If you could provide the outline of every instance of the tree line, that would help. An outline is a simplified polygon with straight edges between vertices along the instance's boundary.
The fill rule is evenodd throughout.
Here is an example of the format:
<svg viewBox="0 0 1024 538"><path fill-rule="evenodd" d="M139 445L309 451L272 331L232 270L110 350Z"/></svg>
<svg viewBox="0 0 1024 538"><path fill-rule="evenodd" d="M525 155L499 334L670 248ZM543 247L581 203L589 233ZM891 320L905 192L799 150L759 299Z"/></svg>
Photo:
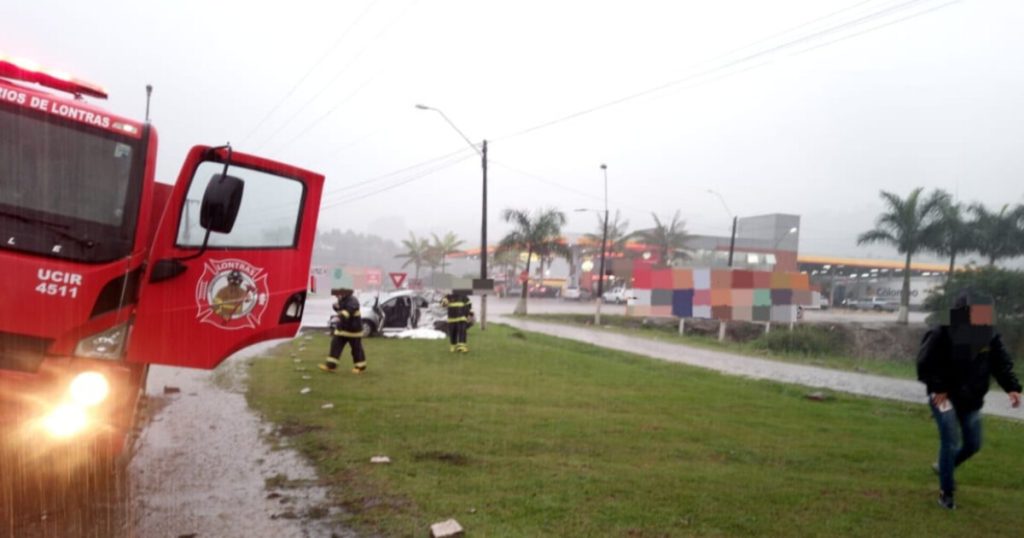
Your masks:
<svg viewBox="0 0 1024 538"><path fill-rule="evenodd" d="M907 323L909 309L911 260L914 255L921 252L930 252L949 257L949 276L954 274L957 256L974 253L986 259L990 268L999 261L1024 255L1024 205L1019 204L1013 207L1006 203L996 212L979 203L965 204L957 201L947 192L937 189L925 195L923 186L915 189L905 198L884 190L880 192L885 208L876 219L875 228L858 235L857 244L882 243L894 246L905 258L899 317L900 323Z"/></svg>
<svg viewBox="0 0 1024 538"><path fill-rule="evenodd" d="M440 266L442 273L447 273L447 256L460 252L459 248L463 245L464 241L460 239L453 232L449 231L442 238L435 234L431 234L431 238L417 237L413 232L409 232L409 238L401 241L405 251L395 255L395 258L401 258L406 260L401 267L405 268L411 265L414 267L415 278L419 280L419 274L422 267L427 267L434 271Z"/></svg>
<svg viewBox="0 0 1024 538"><path fill-rule="evenodd" d="M506 269L506 275L514 275L518 268L521 253L525 253L525 271L529 276L532 262L535 257L540 265L540 275L544 274L543 265L557 257L566 259L571 265L574 261L570 247L564 239L562 229L566 222L565 213L552 207L532 212L520 209L505 209L501 215L504 220L513 225L513 229L501 239L496 250L495 265ZM656 225L652 228L630 232L628 221L621 218L617 210L613 220L608 216L607 235L605 239L605 215L598 215L597 232L585 234L584 254L600 255L603 241L606 255L625 254L627 241L635 240L650 246L658 252L660 265L671 266L675 260L688 258L686 243L693 237L685 231L685 222L676 211L671 220L663 221L655 214L651 213ZM527 279L522 282L522 292L515 313L526 314L529 287Z"/></svg>

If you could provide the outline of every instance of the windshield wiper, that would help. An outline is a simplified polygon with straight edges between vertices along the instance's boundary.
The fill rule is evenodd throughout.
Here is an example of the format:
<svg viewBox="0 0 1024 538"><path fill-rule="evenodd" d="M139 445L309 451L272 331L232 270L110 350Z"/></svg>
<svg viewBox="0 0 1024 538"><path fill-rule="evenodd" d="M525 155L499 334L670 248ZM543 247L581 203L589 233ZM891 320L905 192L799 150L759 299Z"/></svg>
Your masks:
<svg viewBox="0 0 1024 538"><path fill-rule="evenodd" d="M29 217L9 211L4 211L0 210L0 216L11 218L27 224L36 224L41 225L48 230L61 237L70 240L87 249L92 248L97 244L94 240L87 238L78 236L67 231L69 226L51 222L43 219Z"/></svg>

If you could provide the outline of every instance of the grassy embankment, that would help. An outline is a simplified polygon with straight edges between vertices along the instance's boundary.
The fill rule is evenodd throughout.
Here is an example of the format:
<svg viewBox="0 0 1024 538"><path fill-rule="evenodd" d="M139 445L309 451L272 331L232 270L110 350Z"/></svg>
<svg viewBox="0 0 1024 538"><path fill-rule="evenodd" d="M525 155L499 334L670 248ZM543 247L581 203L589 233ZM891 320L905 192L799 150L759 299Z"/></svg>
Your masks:
<svg viewBox="0 0 1024 538"><path fill-rule="evenodd" d="M644 324L642 318L630 317L619 315L602 315L602 329L630 336L638 336L661 341L677 343L719 351L723 351L789 362L813 365L822 367L909 379L916 379L915 363L911 360L901 361L877 358L859 358L836 354L836 349L842 349L841 343L820 326L800 326L792 332L783 324L767 335L748 342L720 341L714 336L686 334L680 336L677 326L668 324ZM593 327L593 314L536 314L527 317L535 320Z"/></svg>
<svg viewBox="0 0 1024 538"><path fill-rule="evenodd" d="M986 448L959 473L961 509L951 514L935 506L936 481L929 467L937 445L935 430L925 407L839 395L825 402L807 400L805 388L737 378L492 325L486 332L470 331L470 355L450 355L445 341L368 340L369 371L362 375L320 373L315 367L329 344L323 334L286 344L252 365L248 397L251 405L282 427L291 444L306 454L334 489L335 502L346 507L355 528L386 536L424 536L430 524L454 516L472 536L982 536L1013 535L1024 525L1019 450L1024 444L1024 425L1011 421L986 419ZM391 465L374 465L368 461L377 454L391 457Z"/></svg>

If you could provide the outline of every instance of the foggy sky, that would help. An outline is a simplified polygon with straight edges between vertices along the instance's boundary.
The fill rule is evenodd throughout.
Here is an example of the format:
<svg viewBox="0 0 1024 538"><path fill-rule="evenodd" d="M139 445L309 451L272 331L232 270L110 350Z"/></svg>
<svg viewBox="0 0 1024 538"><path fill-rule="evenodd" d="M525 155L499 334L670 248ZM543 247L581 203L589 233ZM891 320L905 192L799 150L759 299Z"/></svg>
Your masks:
<svg viewBox="0 0 1024 538"><path fill-rule="evenodd" d="M594 232L595 215L571 210L604 207L600 163L608 163L609 208L621 210L633 228L652 226L651 210L666 218L680 208L691 233L727 234L731 217L708 189L720 192L732 213L743 216L777 212L801 214L800 250L812 254L891 257L895 252L883 246L856 247L855 236L871 227L882 206L877 192L883 188L904 195L917 186L946 189L964 201L998 206L1024 202L1023 117L1024 2L1006 0L922 1L899 0L674 2L403 0L329 2L179 1L6 2L0 9L0 54L30 58L107 87L111 112L142 119L146 83L155 85L151 117L160 134L158 179L172 183L190 145L233 143L238 151L256 153L326 174L327 182L321 225L400 238L415 233L456 231L471 247L480 243L480 160L438 113L413 108L418 102L441 109L472 140L490 139L489 239L495 243L507 229L499 217L502 208L557 207L569 213L569 232ZM674 81L680 84L517 136L519 132ZM386 175L459 150L467 159L423 177L434 165ZM845 12L782 35L776 34L846 8ZM837 31L825 30L862 17L870 18Z"/></svg>

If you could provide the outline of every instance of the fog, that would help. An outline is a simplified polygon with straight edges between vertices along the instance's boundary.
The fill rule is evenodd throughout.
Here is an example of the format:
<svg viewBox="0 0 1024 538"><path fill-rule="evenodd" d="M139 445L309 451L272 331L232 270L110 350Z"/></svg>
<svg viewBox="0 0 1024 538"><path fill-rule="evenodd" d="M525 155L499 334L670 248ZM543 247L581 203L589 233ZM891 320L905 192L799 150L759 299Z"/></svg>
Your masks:
<svg viewBox="0 0 1024 538"><path fill-rule="evenodd" d="M7 2L0 10L4 54L31 59L107 87L113 113L143 118L146 83L154 86L151 117L160 134L159 179L172 183L190 145L232 143L238 151L260 154L327 175L321 226L399 239L409 234L454 232L474 246L480 241L481 171L479 158L440 113L414 108L418 102L439 109L473 142L489 139L489 237L493 243L508 229L498 216L503 208L557 207L569 213L568 232L594 231L595 217L572 209L604 207L601 163L608 163L608 207L620 210L634 228L652 226L651 211L665 217L680 209L691 233L727 235L731 216L708 188L719 192L733 214L744 216L776 212L801 214L800 252L844 256L894 256L885 245L856 247L856 235L870 228L881 207L880 188L904 195L917 186L946 189L961 200L997 207L1024 202L1022 111L1024 76L1017 52L1024 50L1024 4L1010 0L940 1L725 1L719 2L611 1L511 2L368 0L349 2L204 2L55 1Z"/></svg>

